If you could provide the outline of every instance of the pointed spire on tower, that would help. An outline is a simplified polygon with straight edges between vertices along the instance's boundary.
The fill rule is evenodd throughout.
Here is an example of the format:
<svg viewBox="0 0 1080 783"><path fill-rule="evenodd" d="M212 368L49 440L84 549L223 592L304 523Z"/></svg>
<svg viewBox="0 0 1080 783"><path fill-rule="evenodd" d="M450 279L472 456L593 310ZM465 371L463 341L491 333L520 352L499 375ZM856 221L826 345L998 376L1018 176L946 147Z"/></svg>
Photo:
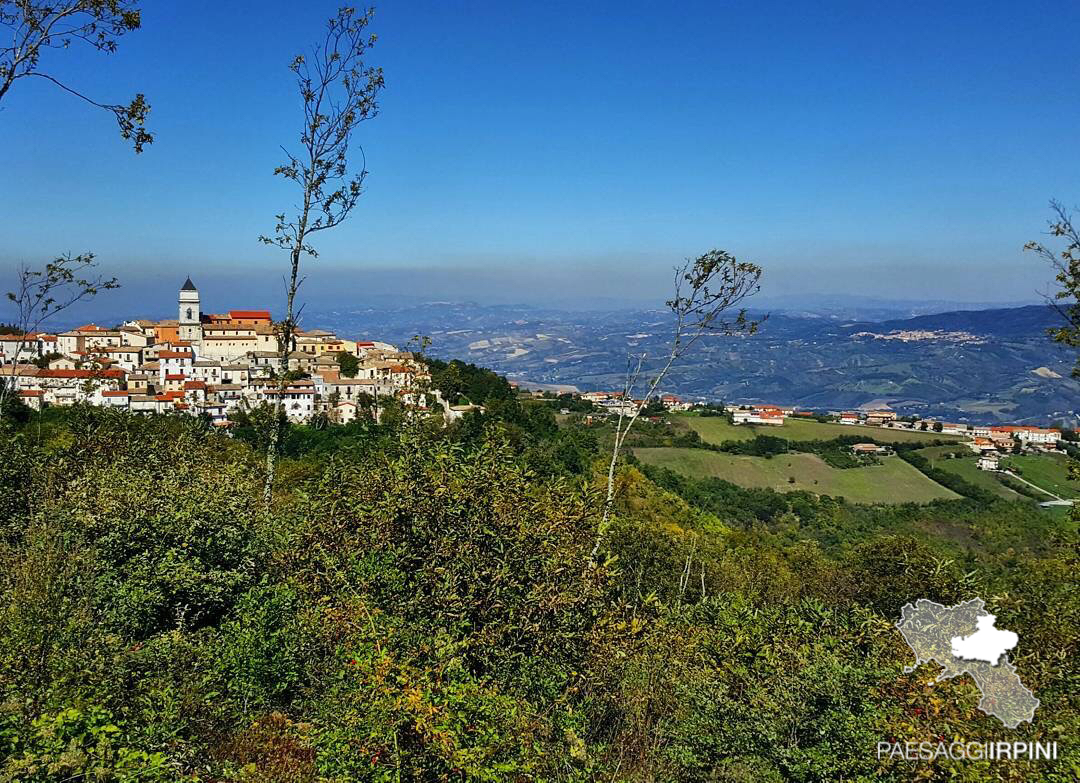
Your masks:
<svg viewBox="0 0 1080 783"><path fill-rule="evenodd" d="M180 290L185 291L195 291L197 290L190 278L190 276L188 276L185 282Z"/></svg>

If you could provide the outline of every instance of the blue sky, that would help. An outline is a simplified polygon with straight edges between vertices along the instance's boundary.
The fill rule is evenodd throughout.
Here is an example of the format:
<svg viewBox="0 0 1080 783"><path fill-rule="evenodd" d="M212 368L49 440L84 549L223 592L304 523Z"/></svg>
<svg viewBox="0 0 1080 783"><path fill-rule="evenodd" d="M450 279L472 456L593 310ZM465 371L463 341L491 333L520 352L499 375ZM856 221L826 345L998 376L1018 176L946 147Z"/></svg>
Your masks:
<svg viewBox="0 0 1080 783"><path fill-rule="evenodd" d="M327 305L404 290L422 297L537 302L589 297L663 302L670 266L683 257L718 246L766 266L766 293L837 292L894 298L1014 301L1033 299L1050 277L1020 246L1043 229L1050 197L1080 203L1080 122L1074 37L1080 6L1072 3L410 2L379 4L374 27L380 38L370 60L386 70L380 116L359 130L371 174L362 203L347 225L318 237L319 259L311 264L307 296ZM293 200L290 190L271 176L280 149L298 136L299 105L286 64L317 38L336 2L192 2L146 2L143 29L123 39L118 53L109 57L74 51L50 53L45 68L98 98L120 101L145 91L157 142L139 157L119 139L109 119L44 84L19 82L0 107L0 206L4 227L0 271L66 251L91 250L128 285L111 301L172 310L175 290L187 273L224 306L252 306L280 291L285 258L255 240Z"/></svg>

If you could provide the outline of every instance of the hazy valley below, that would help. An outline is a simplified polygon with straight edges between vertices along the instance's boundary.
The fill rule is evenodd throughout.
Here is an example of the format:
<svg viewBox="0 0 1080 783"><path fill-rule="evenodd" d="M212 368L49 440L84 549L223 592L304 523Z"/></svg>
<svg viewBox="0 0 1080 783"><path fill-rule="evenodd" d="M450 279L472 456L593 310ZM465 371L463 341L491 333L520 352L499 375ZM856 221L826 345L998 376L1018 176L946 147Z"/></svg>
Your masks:
<svg viewBox="0 0 1080 783"><path fill-rule="evenodd" d="M1070 377L1071 357L1045 335L1059 315L1046 305L984 310L961 310L875 320L856 320L866 310L883 316L902 311L875 303L870 306L772 311L754 337L710 336L672 372L664 390L691 398L735 402L766 401L819 409L889 406L901 412L976 422L1075 422L1080 383ZM590 390L620 388L628 354L662 355L670 331L665 312L659 310L575 311L522 306L488 306L472 303L433 302L418 305L316 311L306 314L306 324L404 345L419 334L431 338L430 353L439 358L458 358L497 370L519 383Z"/></svg>

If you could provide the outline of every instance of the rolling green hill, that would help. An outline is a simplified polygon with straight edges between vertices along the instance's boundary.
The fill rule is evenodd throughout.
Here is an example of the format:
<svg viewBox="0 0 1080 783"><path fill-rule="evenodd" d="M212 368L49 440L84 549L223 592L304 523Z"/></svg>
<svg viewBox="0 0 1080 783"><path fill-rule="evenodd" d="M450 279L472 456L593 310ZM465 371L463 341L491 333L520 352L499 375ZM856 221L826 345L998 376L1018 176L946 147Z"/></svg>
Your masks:
<svg viewBox="0 0 1080 783"><path fill-rule="evenodd" d="M1001 466L1015 472L1036 486L1056 496L1066 499L1080 498L1080 483L1069 479L1067 457L1059 454L1039 454L1037 455L1007 456ZM996 474L978 470L975 456L962 451L964 455L959 458L946 458L946 454L955 453L959 450L953 446L939 446L920 449L917 453L927 458L934 467L954 474L975 485L986 489L1007 500L1019 500L1022 496L1003 484ZM1049 494L1039 500L1052 500Z"/></svg>
<svg viewBox="0 0 1080 783"><path fill-rule="evenodd" d="M1068 459L1063 455L1055 454L1039 455L1009 456L1003 462L1003 467L1015 471L1029 482L1064 499L1080 499L1080 483L1069 479L1068 474Z"/></svg>
<svg viewBox="0 0 1080 783"><path fill-rule="evenodd" d="M779 491L802 490L834 496L841 496L854 503L926 503L936 499L957 499L959 495L929 479L909 464L895 457L883 459L881 464L849 469L832 468L814 454L792 453L770 458L740 456L699 449L677 448L636 448L633 453L641 462L668 468L695 478L717 477L745 487L767 487Z"/></svg>
<svg viewBox="0 0 1080 783"><path fill-rule="evenodd" d="M966 449L959 449L954 446L938 446L918 450L918 453L928 459L933 467L952 473L972 484L992 492L1002 498L1008 500L1020 500L1024 497L1006 486L996 478L995 474L977 469L975 455ZM944 455L959 451L968 452L962 458L946 459Z"/></svg>

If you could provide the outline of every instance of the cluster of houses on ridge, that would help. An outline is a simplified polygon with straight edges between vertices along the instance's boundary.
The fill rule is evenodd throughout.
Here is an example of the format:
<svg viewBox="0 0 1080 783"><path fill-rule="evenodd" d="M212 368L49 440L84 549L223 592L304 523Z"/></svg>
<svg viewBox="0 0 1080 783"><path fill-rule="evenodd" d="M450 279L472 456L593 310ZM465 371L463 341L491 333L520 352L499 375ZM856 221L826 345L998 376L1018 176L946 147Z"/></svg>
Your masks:
<svg viewBox="0 0 1080 783"><path fill-rule="evenodd" d="M1061 429L1011 425L970 425L926 419L902 418L893 410L871 410L867 411L835 411L828 414L829 420L844 425L858 425L927 432L930 437L939 434L968 437L967 445L979 456L978 465L981 470L998 470L998 456L1018 449L1043 450L1056 450L1063 439ZM795 406L784 406L768 404L731 404L724 408L734 425L783 425L787 418L817 418L819 413L798 410ZM615 415L631 415L643 401L626 399L621 392L583 392L579 397L593 403L600 411ZM673 395L665 394L658 398L665 409L673 411L689 410L696 406ZM857 443L850 448L854 454L877 455L890 453L890 448L873 443Z"/></svg>
<svg viewBox="0 0 1080 783"><path fill-rule="evenodd" d="M867 412L854 411L832 412L828 416L839 424L873 426L927 432L931 434L957 435L970 438L967 444L979 457L978 468L986 470L998 470L999 454L1010 453L1019 448L1038 450L1056 450L1063 439L1059 428L1010 425L970 425L922 419L901 419L894 410L872 410ZM726 406L734 424L755 424L782 425L786 417L813 417L814 413L796 410L793 406L784 407L773 405L756 404ZM854 445L851 450L856 453L885 453L887 449L872 443Z"/></svg>
<svg viewBox="0 0 1080 783"><path fill-rule="evenodd" d="M985 460L980 460L980 466L988 470L991 458L1020 448L1049 450L1057 448L1062 441L1062 431L1055 428L1008 426L984 426L980 424L964 424L928 419L901 418L894 410L834 410L826 416L836 423L925 432L931 437L936 434L955 435L971 438L967 445ZM733 424L764 424L779 428L787 418L817 418L822 415L810 410L799 410L795 405L731 404L723 407ZM627 399L622 392L592 391L574 395L593 404L600 414L631 416L644 401ZM697 406L673 394L662 394L657 398L666 410L689 410ZM855 454L889 454L890 448L871 443L860 443L851 446Z"/></svg>
<svg viewBox="0 0 1080 783"><path fill-rule="evenodd" d="M413 355L382 342L348 340L321 329L296 331L287 358L288 379L283 390L275 375L281 364L279 334L267 310L232 310L224 314L202 314L199 293L189 278L178 293L179 317L175 320L131 320L112 330L92 324L57 334L0 335L0 378L12 384L20 397L32 408L81 402L145 413L178 411L207 416L216 424L227 425L230 412L282 399L287 417L298 422L324 411L334 422L349 423L372 401L377 416L379 398L393 397L407 406L422 408L430 401L442 407L448 419L463 415L467 406L448 406L435 389L421 395L416 390L428 371ZM355 357L356 372L350 378L342 374L341 354Z"/></svg>
<svg viewBox="0 0 1080 783"><path fill-rule="evenodd" d="M633 414L644 401L628 398L621 392L594 391L581 393L580 398L590 402L602 413L628 416ZM665 409L671 411L684 411L689 410L693 407L692 403L681 400L678 396L671 394L661 394L658 399Z"/></svg>

